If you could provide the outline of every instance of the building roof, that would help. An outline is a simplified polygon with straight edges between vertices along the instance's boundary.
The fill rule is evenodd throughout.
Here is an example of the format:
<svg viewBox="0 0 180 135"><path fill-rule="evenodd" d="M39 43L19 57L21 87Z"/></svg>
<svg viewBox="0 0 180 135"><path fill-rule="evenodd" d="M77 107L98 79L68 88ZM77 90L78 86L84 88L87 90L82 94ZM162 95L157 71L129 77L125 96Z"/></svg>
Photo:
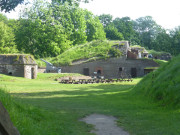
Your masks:
<svg viewBox="0 0 180 135"><path fill-rule="evenodd" d="M11 54L13 55L9 54L5 55L4 54L0 54L0 65L36 65L36 63L32 56L31 55L17 54Z"/></svg>

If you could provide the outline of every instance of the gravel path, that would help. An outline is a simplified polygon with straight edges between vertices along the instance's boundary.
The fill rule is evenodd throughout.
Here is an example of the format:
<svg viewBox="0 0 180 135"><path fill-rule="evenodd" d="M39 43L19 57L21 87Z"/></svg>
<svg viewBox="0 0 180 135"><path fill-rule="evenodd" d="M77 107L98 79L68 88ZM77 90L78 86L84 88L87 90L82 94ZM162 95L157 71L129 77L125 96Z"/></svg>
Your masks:
<svg viewBox="0 0 180 135"><path fill-rule="evenodd" d="M109 116L98 114L93 114L91 115L86 117L81 120L82 121L86 122L87 124L91 124L95 126L95 130L92 130L91 133L95 133L97 135L128 135L130 134L124 131L124 130L117 126L115 121L118 120L115 117Z"/></svg>

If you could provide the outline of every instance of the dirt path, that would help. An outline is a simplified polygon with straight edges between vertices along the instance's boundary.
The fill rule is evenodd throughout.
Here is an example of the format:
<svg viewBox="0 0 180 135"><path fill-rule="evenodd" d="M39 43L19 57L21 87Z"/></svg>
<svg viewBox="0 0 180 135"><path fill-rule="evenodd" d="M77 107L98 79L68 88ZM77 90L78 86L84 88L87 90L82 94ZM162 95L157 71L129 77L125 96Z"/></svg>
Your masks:
<svg viewBox="0 0 180 135"><path fill-rule="evenodd" d="M91 115L86 117L81 120L82 121L86 122L87 124L91 124L95 126L95 130L91 131L91 133L95 133L97 135L128 135L130 134L124 131L124 130L117 126L115 121L118 120L115 117L103 115L97 114L93 114Z"/></svg>

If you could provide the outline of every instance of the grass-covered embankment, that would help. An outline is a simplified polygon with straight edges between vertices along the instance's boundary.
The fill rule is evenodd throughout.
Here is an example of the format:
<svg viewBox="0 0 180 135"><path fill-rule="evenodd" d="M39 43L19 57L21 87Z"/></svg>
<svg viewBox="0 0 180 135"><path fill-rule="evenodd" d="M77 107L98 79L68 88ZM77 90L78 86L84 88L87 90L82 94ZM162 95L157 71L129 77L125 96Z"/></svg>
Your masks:
<svg viewBox="0 0 180 135"><path fill-rule="evenodd" d="M104 59L110 57L114 57L121 56L121 52L117 49L111 47L114 45L118 45L119 43L119 41L113 41L101 40L98 40L90 42L84 44L73 47L66 51L60 55L56 57L52 58L44 58L48 61L54 64L55 65L71 65L73 61L79 60L81 59L85 59L88 61L99 59ZM45 63L40 60L37 60L38 65L41 66L45 66Z"/></svg>
<svg viewBox="0 0 180 135"><path fill-rule="evenodd" d="M135 92L138 92L145 95L149 97L149 99L152 99L157 102L163 106L180 107L180 66L180 54L179 56L174 58L165 64L157 70L155 72L151 73L145 77L143 79L134 89Z"/></svg>
<svg viewBox="0 0 180 135"><path fill-rule="evenodd" d="M43 129L46 123L46 120L49 118L45 117L45 116L42 111L41 111L35 107L29 105L23 104L14 100L4 88L0 88L0 100L8 112L13 123L15 127L17 127L20 133L25 135L29 135L42 133L49 132L49 131L45 129L45 130ZM32 130L35 129L37 130Z"/></svg>

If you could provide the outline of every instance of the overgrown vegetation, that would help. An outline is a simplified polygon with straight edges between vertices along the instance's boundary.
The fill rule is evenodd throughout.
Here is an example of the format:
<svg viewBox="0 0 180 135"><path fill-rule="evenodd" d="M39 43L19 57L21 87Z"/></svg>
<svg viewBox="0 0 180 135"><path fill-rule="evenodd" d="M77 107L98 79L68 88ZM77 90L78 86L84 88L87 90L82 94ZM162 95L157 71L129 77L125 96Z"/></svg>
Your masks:
<svg viewBox="0 0 180 135"><path fill-rule="evenodd" d="M73 61L80 60L88 61L88 59L91 60L94 58L95 60L100 58L101 59L105 59L113 56L114 57L118 57L122 55L122 53L117 49L111 47L116 44L118 44L114 41L107 41L98 40L77 46L74 47L66 51L60 55L54 58L50 59L49 59L53 64L58 65L71 65Z"/></svg>
<svg viewBox="0 0 180 135"><path fill-rule="evenodd" d="M178 57L174 58L173 59L162 66L157 70L147 75L134 89L135 91L145 95L157 102L160 104L160 105L168 107L167 106L175 107L179 108L180 106L180 69L179 71L180 65L180 54Z"/></svg>

